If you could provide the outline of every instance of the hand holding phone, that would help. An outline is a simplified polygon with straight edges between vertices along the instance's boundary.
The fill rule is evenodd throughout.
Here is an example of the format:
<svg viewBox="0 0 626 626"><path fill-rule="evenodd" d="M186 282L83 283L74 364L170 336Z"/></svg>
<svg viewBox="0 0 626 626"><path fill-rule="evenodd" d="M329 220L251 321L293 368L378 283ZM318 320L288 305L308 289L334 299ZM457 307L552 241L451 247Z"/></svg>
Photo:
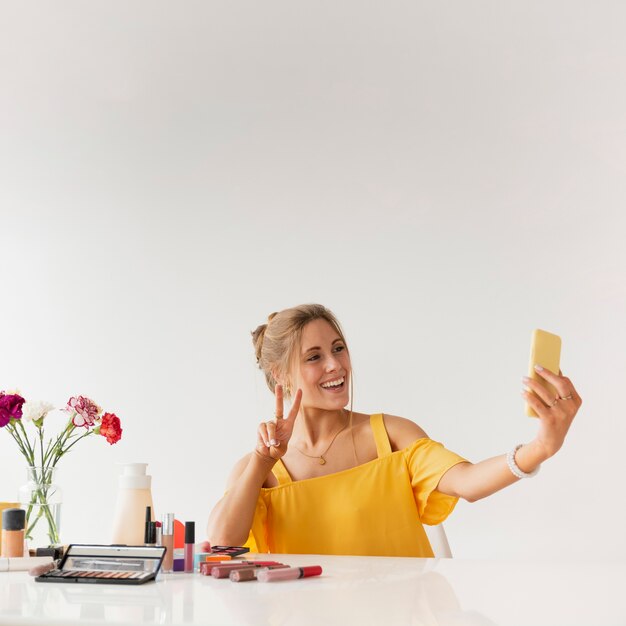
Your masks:
<svg viewBox="0 0 626 626"><path fill-rule="evenodd" d="M555 398L560 395L555 388L536 372L535 365L540 365L544 368L558 375L560 370L561 337L540 329L534 329L532 336L528 374L528 377L547 388L551 396ZM532 417L539 417L533 408L527 402L526 407L526 415Z"/></svg>

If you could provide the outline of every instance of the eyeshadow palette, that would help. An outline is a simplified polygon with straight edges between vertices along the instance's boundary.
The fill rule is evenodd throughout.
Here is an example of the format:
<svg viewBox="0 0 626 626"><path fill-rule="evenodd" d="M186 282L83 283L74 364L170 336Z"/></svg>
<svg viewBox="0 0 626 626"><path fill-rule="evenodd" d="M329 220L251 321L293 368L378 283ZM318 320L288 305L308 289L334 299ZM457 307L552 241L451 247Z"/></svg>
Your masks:
<svg viewBox="0 0 626 626"><path fill-rule="evenodd" d="M226 555L231 557L235 557L249 552L249 548L245 547L235 546L211 546L211 553L213 554Z"/></svg>
<svg viewBox="0 0 626 626"><path fill-rule="evenodd" d="M65 582L115 584L126 584L135 585L154 580L161 566L166 549L161 546L113 546L74 544L70 545L57 569L50 571L35 578L36 582Z"/></svg>

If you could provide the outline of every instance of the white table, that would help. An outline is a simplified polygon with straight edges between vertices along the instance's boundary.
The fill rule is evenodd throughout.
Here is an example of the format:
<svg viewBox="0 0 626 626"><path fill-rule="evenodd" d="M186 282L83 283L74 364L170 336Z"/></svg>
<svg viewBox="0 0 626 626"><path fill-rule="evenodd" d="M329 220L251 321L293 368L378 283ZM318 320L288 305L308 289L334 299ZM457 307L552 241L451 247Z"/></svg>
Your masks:
<svg viewBox="0 0 626 626"><path fill-rule="evenodd" d="M626 562L522 562L370 557L342 557L307 555L271 555L274 559L293 565L321 564L324 571L321 577L276 583L234 583L194 574L162 574L157 582L134 587L78 584L41 584L22 572L0 573L0 625L112 625L169 624L236 625L288 624L310 626L369 624L373 625L504 626L622 626L626 625Z"/></svg>

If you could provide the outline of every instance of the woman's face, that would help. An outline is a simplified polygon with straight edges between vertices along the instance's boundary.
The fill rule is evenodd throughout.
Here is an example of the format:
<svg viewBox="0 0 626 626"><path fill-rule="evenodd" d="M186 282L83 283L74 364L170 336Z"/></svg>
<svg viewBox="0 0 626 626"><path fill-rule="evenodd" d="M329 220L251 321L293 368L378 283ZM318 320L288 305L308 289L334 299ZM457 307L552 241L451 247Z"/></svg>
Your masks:
<svg viewBox="0 0 626 626"><path fill-rule="evenodd" d="M302 405L329 410L343 409L349 403L349 378L351 374L351 367L349 354L345 344L337 332L326 320L316 319L305 326L302 333L300 351L294 363L294 381L293 390L302 389Z"/></svg>

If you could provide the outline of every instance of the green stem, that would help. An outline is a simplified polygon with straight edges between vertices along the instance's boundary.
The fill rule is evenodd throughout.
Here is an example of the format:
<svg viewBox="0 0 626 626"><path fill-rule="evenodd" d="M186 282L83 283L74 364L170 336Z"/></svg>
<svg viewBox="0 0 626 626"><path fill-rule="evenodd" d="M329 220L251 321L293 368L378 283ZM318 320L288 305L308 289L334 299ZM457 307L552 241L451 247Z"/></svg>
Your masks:
<svg viewBox="0 0 626 626"><path fill-rule="evenodd" d="M77 443L82 439L94 433L94 432L93 428L81 435L72 442L65 450L61 450L59 454L58 453L57 461L65 454Z"/></svg>
<svg viewBox="0 0 626 626"><path fill-rule="evenodd" d="M21 418L17 423L18 426L22 433L28 449L32 458L34 459L34 449L30 442L30 441L27 434L25 430Z"/></svg>
<svg viewBox="0 0 626 626"><path fill-rule="evenodd" d="M22 454L30 465L34 465L34 455L31 454L30 455L14 425L12 424L7 425L7 429L16 442Z"/></svg>
<svg viewBox="0 0 626 626"><path fill-rule="evenodd" d="M50 545L59 543L58 529L48 501L49 495L49 489L51 485L53 467L42 467L40 476L34 467L33 469L33 478L38 487L32 492L26 516L28 522L26 535L28 539L32 539L32 532L43 516L46 520L48 525L48 536ZM35 519L31 520L32 509L35 505L39 505L39 510Z"/></svg>
<svg viewBox="0 0 626 626"><path fill-rule="evenodd" d="M58 436L56 441L51 450L51 454L52 460L47 459L47 465L54 467L63 453L63 447L74 431L75 427L71 420L70 420L67 425L63 432Z"/></svg>
<svg viewBox="0 0 626 626"><path fill-rule="evenodd" d="M43 441L44 435L42 426L38 426L39 441L40 453L40 459L42 466L43 468L44 466L44 458L43 445Z"/></svg>

